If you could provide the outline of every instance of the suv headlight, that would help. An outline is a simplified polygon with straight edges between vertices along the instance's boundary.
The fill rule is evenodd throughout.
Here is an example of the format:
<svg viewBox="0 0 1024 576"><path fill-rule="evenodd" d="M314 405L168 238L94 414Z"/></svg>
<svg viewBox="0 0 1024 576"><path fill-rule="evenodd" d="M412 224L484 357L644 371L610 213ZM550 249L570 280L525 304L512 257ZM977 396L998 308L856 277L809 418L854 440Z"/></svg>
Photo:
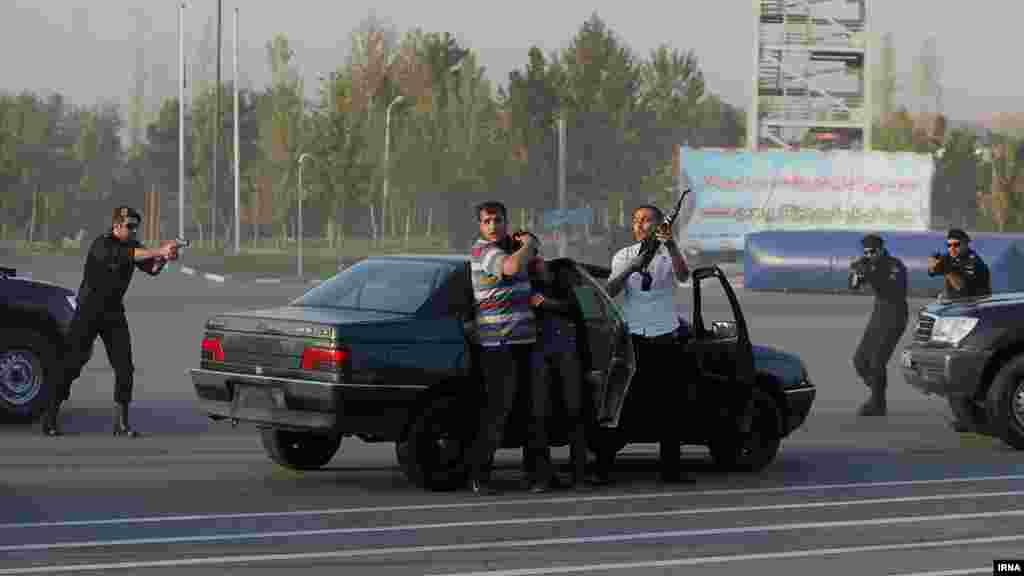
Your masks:
<svg viewBox="0 0 1024 576"><path fill-rule="evenodd" d="M966 317L941 317L936 319L932 332L932 339L935 341L957 344L971 332L978 322L978 318Z"/></svg>
<svg viewBox="0 0 1024 576"><path fill-rule="evenodd" d="M65 296L65 298L72 310L77 310L78 303L77 298L78 297L71 295L73 296Z"/></svg>

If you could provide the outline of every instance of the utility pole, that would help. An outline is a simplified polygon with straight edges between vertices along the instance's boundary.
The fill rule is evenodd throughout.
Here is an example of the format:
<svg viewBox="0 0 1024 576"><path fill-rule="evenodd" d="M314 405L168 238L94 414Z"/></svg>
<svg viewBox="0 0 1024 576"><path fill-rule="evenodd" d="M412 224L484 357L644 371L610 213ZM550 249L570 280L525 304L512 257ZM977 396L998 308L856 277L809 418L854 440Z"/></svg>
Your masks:
<svg viewBox="0 0 1024 576"><path fill-rule="evenodd" d="M567 212L566 171L566 129L564 113L560 113L558 120L558 186L559 208L562 219L566 218ZM567 243L568 225L563 221L560 227L559 242L559 258L565 258L567 251Z"/></svg>
<svg viewBox="0 0 1024 576"><path fill-rule="evenodd" d="M184 238L185 219L184 208L184 192L185 188L184 179L185 151L184 127L185 123L184 106L185 80L184 45L184 15L185 5L183 1L179 6L179 21L178 25L179 43L179 113L178 117L179 123L179 159L178 174L179 180L178 203L179 211L178 238Z"/></svg>
<svg viewBox="0 0 1024 576"><path fill-rule="evenodd" d="M235 206L234 231L234 251L236 255L240 254L240 171L239 102L239 64L238 60L239 44L239 29L238 25L239 11L237 6L234 11L234 68L233 72L234 86L234 175L234 202Z"/></svg>
<svg viewBox="0 0 1024 576"><path fill-rule="evenodd" d="M211 240L212 246L216 247L217 204L218 182L219 178L218 161L220 148L221 126L222 121L221 112L221 84L222 46L222 0L218 0L217 29L217 54L215 104L215 118L211 124L214 132L213 139L213 175L211 179L212 188L211 201Z"/></svg>

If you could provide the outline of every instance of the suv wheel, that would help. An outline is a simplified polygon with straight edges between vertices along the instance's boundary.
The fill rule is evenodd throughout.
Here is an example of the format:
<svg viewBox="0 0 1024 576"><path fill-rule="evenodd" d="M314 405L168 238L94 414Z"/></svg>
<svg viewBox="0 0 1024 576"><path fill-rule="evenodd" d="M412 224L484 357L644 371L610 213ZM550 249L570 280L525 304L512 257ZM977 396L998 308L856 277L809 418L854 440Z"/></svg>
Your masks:
<svg viewBox="0 0 1024 576"><path fill-rule="evenodd" d="M30 422L36 420L46 408L51 394L56 389L60 371L56 364L56 350L53 344L41 334L33 331L11 331L0 333L0 418L21 422Z"/></svg>
<svg viewBox="0 0 1024 576"><path fill-rule="evenodd" d="M1019 356L1012 359L999 370L988 393L986 404L986 409L989 423L995 435L1012 447L1019 450L1024 450L1024 356Z"/></svg>

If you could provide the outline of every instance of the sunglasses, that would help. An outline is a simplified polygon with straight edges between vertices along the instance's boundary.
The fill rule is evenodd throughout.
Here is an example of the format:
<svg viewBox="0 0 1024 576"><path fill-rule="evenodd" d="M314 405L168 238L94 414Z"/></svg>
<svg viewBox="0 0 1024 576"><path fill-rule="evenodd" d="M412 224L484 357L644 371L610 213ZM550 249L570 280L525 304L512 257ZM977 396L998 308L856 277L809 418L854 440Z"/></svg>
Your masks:
<svg viewBox="0 0 1024 576"><path fill-rule="evenodd" d="M873 256L877 254L879 250L869 248L868 249L864 249L863 252L865 256Z"/></svg>

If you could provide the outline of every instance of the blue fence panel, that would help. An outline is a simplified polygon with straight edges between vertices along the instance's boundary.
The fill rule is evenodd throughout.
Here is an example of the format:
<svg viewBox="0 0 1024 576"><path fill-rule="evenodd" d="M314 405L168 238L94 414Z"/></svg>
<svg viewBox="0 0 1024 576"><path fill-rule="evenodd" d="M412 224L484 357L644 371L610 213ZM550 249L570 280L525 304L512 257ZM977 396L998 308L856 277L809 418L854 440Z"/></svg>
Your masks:
<svg viewBox="0 0 1024 576"><path fill-rule="evenodd" d="M847 291L849 263L862 254L861 239L868 231L764 231L748 234L744 254L744 287L751 290L773 290L826 292ZM942 290L942 278L927 276L927 258L936 252L945 252L945 231L924 232L881 232L889 252L903 261L908 269L909 290L913 295L933 296ZM1024 290L1024 234L977 233L972 235L971 246L991 268L993 292Z"/></svg>

